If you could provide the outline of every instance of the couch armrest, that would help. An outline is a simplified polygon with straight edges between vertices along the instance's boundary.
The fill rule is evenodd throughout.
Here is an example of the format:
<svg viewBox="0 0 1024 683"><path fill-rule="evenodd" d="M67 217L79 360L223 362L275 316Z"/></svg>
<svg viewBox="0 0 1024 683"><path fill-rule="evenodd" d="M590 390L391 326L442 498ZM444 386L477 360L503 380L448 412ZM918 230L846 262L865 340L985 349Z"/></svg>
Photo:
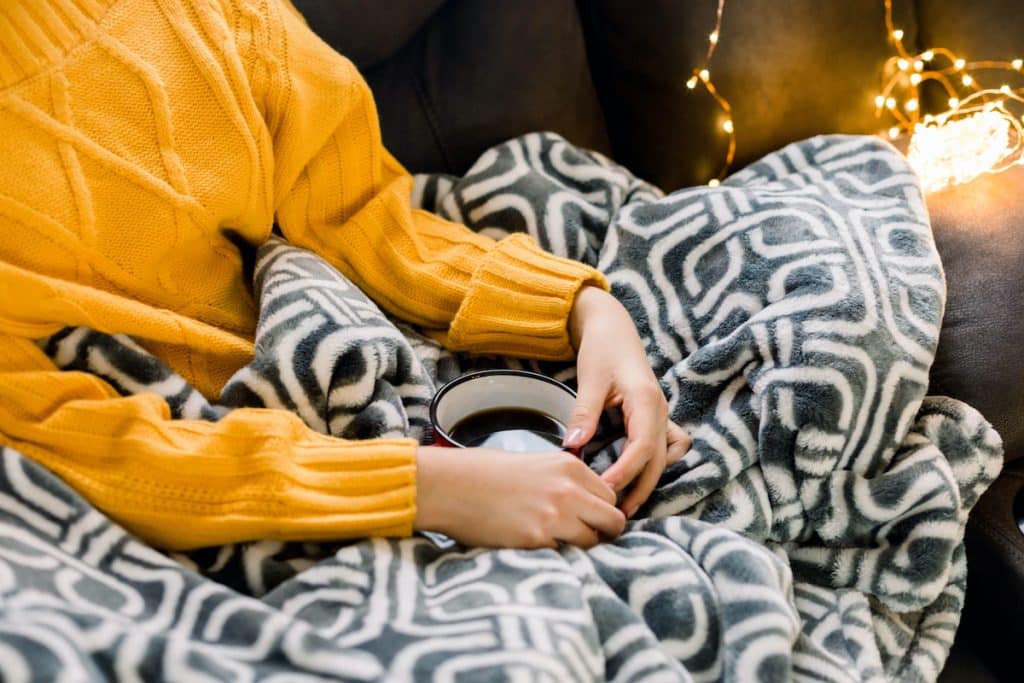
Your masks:
<svg viewBox="0 0 1024 683"><path fill-rule="evenodd" d="M929 195L927 201L936 241L946 272L948 299L935 362L932 368L930 393L953 396L975 407L994 425L1003 438L1007 462L1024 454L1024 298L1021 294L1024 279L1024 167L1020 166L1003 173L981 177L967 184Z"/></svg>
<svg viewBox="0 0 1024 683"><path fill-rule="evenodd" d="M967 531L968 585L961 635L992 669L1005 680L1016 680L1020 673L1020 643L1024 641L1024 535L1019 526L1020 515L1024 513L1024 461L1009 466L980 500L972 512Z"/></svg>

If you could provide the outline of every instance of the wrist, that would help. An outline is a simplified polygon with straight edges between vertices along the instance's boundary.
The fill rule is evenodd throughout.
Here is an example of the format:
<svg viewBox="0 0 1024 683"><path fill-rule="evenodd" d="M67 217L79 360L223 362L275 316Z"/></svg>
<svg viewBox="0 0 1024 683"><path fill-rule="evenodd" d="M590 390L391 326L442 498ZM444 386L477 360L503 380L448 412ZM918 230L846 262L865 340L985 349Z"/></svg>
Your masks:
<svg viewBox="0 0 1024 683"><path fill-rule="evenodd" d="M453 509L450 509L451 497L444 492L451 491L450 486L454 456L452 449L420 446L417 450L416 484L417 496L416 512L412 527L418 531L436 531L444 533L450 526Z"/></svg>
<svg viewBox="0 0 1024 683"><path fill-rule="evenodd" d="M604 289L591 285L584 285L576 294L570 313L568 323L568 328L570 343L574 350L578 351L586 323L593 315L595 310L600 308L607 298L612 298Z"/></svg>
<svg viewBox="0 0 1024 683"><path fill-rule="evenodd" d="M611 293L597 286L585 286L578 292L569 316L568 329L570 342L574 350L579 351L584 334L587 329L621 330L624 324L632 329L633 321L624 307Z"/></svg>

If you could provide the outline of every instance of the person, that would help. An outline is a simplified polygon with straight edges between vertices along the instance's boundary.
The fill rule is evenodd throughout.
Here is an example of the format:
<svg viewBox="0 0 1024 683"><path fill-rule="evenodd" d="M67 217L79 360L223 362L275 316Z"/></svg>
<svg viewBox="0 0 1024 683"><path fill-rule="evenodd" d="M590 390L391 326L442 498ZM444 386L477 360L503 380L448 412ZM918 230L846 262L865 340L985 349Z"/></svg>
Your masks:
<svg viewBox="0 0 1024 683"><path fill-rule="evenodd" d="M411 177L382 146L372 94L352 64L317 39L287 0L7 0L0 8L0 294L0 443L43 463L109 516L148 542L173 550L256 539L325 540L437 530L469 545L539 547L565 542L588 546L617 533L654 487L667 462L682 456L690 439L667 419L667 406L627 311L610 295L603 275L586 266L549 255L523 234L496 242L410 206ZM462 351L578 361L579 395L567 437L569 447L587 442L605 405L622 405L628 441L617 463L600 476L566 453L507 454L495 451L419 447L411 440L345 441L315 433L289 412L239 408L217 422L170 420L166 403L151 394L124 395L89 373L60 372L35 342L71 325L130 336L208 396L216 396L225 380L252 358L257 308L244 277L238 242L254 247L267 239L276 225L287 240L322 255L392 314L428 329L443 330L447 347Z"/></svg>

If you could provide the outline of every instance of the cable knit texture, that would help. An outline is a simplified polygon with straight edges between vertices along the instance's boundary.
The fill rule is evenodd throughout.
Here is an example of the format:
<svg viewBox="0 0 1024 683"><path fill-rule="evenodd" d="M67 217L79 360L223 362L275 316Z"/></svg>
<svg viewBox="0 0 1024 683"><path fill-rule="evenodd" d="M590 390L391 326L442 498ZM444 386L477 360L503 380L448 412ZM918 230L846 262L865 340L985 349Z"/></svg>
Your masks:
<svg viewBox="0 0 1024 683"><path fill-rule="evenodd" d="M596 270L548 255L523 235L497 243L410 206L411 178L382 146L371 92L353 66L317 39L285 0L6 0L0 6L0 352L0 442L30 455L57 472L113 518L153 543L181 548L258 538L317 539L410 532L415 510L415 444L408 440L347 442L313 433L290 413L241 409L215 424L170 419L166 404L152 396L120 397L111 387L88 375L59 372L31 341L73 324L130 335L210 397L252 356L256 311L235 243L262 244L276 222L288 240L322 255L392 313L437 332L452 349L562 359L572 356L565 325L576 291L585 284L608 286Z"/></svg>

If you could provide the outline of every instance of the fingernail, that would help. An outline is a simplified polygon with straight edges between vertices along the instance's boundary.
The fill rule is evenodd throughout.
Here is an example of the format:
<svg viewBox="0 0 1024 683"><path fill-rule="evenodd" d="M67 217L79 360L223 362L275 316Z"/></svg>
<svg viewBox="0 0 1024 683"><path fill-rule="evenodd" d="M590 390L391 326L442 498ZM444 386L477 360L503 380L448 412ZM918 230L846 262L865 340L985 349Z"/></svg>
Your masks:
<svg viewBox="0 0 1024 683"><path fill-rule="evenodd" d="M625 510L625 513L628 519L632 519L636 512L637 512L638 506L634 504Z"/></svg>
<svg viewBox="0 0 1024 683"><path fill-rule="evenodd" d="M580 445L579 441L582 440L583 430L579 428L573 428L568 432L563 441L563 446L574 447Z"/></svg>

